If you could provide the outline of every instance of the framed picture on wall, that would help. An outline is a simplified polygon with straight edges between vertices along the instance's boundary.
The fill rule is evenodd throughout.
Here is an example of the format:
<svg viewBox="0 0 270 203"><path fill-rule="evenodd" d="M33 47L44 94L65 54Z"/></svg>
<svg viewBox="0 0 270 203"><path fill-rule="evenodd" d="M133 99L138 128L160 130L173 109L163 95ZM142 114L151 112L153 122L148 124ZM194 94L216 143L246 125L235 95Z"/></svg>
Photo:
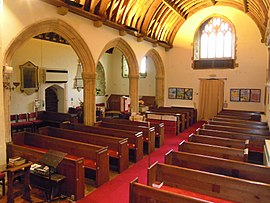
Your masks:
<svg viewBox="0 0 270 203"><path fill-rule="evenodd" d="M177 88L176 97L178 99L184 99L185 97L185 93L184 88Z"/></svg>
<svg viewBox="0 0 270 203"><path fill-rule="evenodd" d="M240 89L230 89L230 101L235 102L239 102L240 100Z"/></svg>
<svg viewBox="0 0 270 203"><path fill-rule="evenodd" d="M243 102L249 102L250 100L250 89L240 89L240 101Z"/></svg>
<svg viewBox="0 0 270 203"><path fill-rule="evenodd" d="M250 101L253 102L260 102L261 92L261 90L259 89L251 89L250 92Z"/></svg>
<svg viewBox="0 0 270 203"><path fill-rule="evenodd" d="M193 98L193 89L191 88L186 88L184 89L185 95L185 99L188 100L192 100Z"/></svg>
<svg viewBox="0 0 270 203"><path fill-rule="evenodd" d="M171 99L176 99L176 89L178 88L168 88L168 98Z"/></svg>

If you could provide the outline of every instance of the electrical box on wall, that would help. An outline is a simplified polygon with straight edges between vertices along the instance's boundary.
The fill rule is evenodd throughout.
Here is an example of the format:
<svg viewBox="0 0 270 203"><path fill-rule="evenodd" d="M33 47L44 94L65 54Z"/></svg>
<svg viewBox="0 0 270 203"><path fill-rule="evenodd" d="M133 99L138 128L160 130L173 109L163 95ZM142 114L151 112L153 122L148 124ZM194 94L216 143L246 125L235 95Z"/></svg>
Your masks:
<svg viewBox="0 0 270 203"><path fill-rule="evenodd" d="M45 78L45 83L66 83L68 80L68 70L47 69L45 71L45 75L44 80Z"/></svg>

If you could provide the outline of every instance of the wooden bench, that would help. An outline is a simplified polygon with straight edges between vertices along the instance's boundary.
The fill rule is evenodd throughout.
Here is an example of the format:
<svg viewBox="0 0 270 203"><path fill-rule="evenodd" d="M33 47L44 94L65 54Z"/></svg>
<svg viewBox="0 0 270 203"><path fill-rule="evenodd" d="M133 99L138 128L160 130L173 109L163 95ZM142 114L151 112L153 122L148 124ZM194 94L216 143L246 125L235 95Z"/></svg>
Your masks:
<svg viewBox="0 0 270 203"><path fill-rule="evenodd" d="M197 143L191 142L187 142L183 141L179 144L178 149L178 151L190 152L191 153L200 154L204 155L217 157L221 158L247 162L248 160L248 151L247 149L243 150L232 148L218 146L206 144Z"/></svg>
<svg viewBox="0 0 270 203"><path fill-rule="evenodd" d="M138 178L136 178L136 179L129 183L129 203L148 203L159 202L180 203L207 203L208 201L199 200L199 199L171 192L163 190L162 190L149 186L138 183Z"/></svg>
<svg viewBox="0 0 270 203"><path fill-rule="evenodd" d="M176 109L184 110L190 112L190 115L192 122L191 124L195 124L197 121L197 109L192 107L187 107L175 106L171 106L171 108Z"/></svg>
<svg viewBox="0 0 270 203"><path fill-rule="evenodd" d="M128 143L128 138L123 138L113 137L96 134L77 131L52 127L46 126L48 127L43 127L39 129L39 133L43 135L46 135L59 138L85 143L108 147L108 151L110 158L110 164L111 162L113 166L116 159L117 161L117 168L120 173L126 169L127 169L129 165L128 160L129 162Z"/></svg>
<svg viewBox="0 0 270 203"><path fill-rule="evenodd" d="M176 152L171 150L165 154L165 159L164 163L166 164L178 166L198 170L218 174L233 177L254 181L270 184L270 167L268 167L256 164L253 164L226 159L197 154L190 153L186 152Z"/></svg>
<svg viewBox="0 0 270 203"><path fill-rule="evenodd" d="M44 122L43 126L48 125L54 127L59 127L62 122L68 122L66 121L73 122L77 122L75 117L72 117L72 115L67 113L52 112L48 111L39 111L37 114L37 118L38 120L42 120Z"/></svg>
<svg viewBox="0 0 270 203"><path fill-rule="evenodd" d="M84 157L84 164L86 176L90 177L94 176L95 184L97 187L103 184L109 180L109 159L107 147L103 147L95 145L72 141L53 137L50 137L38 134L37 133L21 132L22 133L17 133L13 135L13 140L14 144L36 149L45 150L51 149L54 150L64 152L71 156Z"/></svg>
<svg viewBox="0 0 270 203"><path fill-rule="evenodd" d="M219 137L242 140L249 140L249 150L252 151L258 151L262 152L265 141L265 139L269 139L269 137L268 136L258 135L243 133L231 132L219 130L211 129L211 126L205 125L205 129L197 129L196 132L197 134L211 136Z"/></svg>
<svg viewBox="0 0 270 203"><path fill-rule="evenodd" d="M248 146L249 140L244 140L225 138L218 137L203 135L197 135L193 133L189 135L188 140L190 142L195 142L199 143L215 145L220 146L232 148L243 149L241 150L248 148Z"/></svg>
<svg viewBox="0 0 270 203"><path fill-rule="evenodd" d="M184 125L182 129L181 128L181 132L188 128L193 124L193 113L191 116L191 112L187 110L179 108L166 107L162 106L163 107L159 107L155 109L153 109L153 108L149 110L156 112L163 112L170 113L168 112L173 113L182 114L186 115L181 119L185 119Z"/></svg>
<svg viewBox="0 0 270 203"><path fill-rule="evenodd" d="M256 126L260 125L261 126L268 126L268 123L267 122L255 121L249 120L245 120L230 118L222 117L218 116L214 116L212 119L212 120L221 121L231 122L238 123L249 124L251 126L255 125Z"/></svg>
<svg viewBox="0 0 270 203"><path fill-rule="evenodd" d="M97 134L122 138L128 138L128 142L129 148L132 153L129 153L130 160L132 160L134 156L135 162L136 162L142 159L143 157L143 136L142 132L138 132L123 130L115 129L111 129L103 127L91 126L87 126L82 124L76 123L63 123L62 122L61 127L62 128L79 131Z"/></svg>
<svg viewBox="0 0 270 203"><path fill-rule="evenodd" d="M183 115L177 114L167 114L163 112L157 112L147 111L145 112L146 116L146 119L148 122L160 124L158 123L164 123L164 131L167 133L171 133L177 135L179 134L179 131L181 131L181 126L183 126L185 125L181 123L181 116Z"/></svg>
<svg viewBox="0 0 270 203"><path fill-rule="evenodd" d="M173 119L176 121L176 134L180 133L178 132L183 132L189 125L189 117L187 119L185 113L180 113L162 109L152 109L148 111L146 111L146 114L147 120L151 122L152 120L149 116L149 114L152 114L161 115L161 121L164 122L165 128L170 125L170 123L166 121L170 121L172 119L167 119L167 117L172 117L172 116L176 118L177 119ZM187 115L189 116L189 114Z"/></svg>
<svg viewBox="0 0 270 203"><path fill-rule="evenodd" d="M233 127L246 128L260 130L263 132L266 131L267 134L269 131L269 127L264 125L252 125L249 123L240 123L227 121L215 120L210 120L209 119L208 124L213 125L217 125Z"/></svg>
<svg viewBox="0 0 270 203"><path fill-rule="evenodd" d="M251 128L244 128L229 126L216 125L208 124L204 124L202 127L206 129L220 130L221 131L235 132L248 134L261 135L265 136L269 136L270 139L270 132L267 130L263 130Z"/></svg>
<svg viewBox="0 0 270 203"><path fill-rule="evenodd" d="M57 173L58 173L65 176L65 182L61 187L61 194L63 194L70 197L70 196L74 195L75 199L75 200L79 200L85 196L85 178L84 173L85 171L83 166L84 160L84 158L80 157L72 157L66 156L57 167ZM41 158L45 155L46 151L42 150L39 150L31 148L25 146L21 146L13 143L7 143L6 148L7 146L7 160L12 157L21 156L19 157L25 158L25 159L35 163L38 163Z"/></svg>
<svg viewBox="0 0 270 203"><path fill-rule="evenodd" d="M219 116L230 118L233 118L245 120L260 121L261 121L261 115L259 114L249 113L241 112L243 113L239 112L228 112L222 111L217 114Z"/></svg>
<svg viewBox="0 0 270 203"><path fill-rule="evenodd" d="M165 187L168 191L171 187L174 191L181 190L178 192L189 191L194 192L200 194L231 201L236 202L254 203L255 202L268 202L270 198L270 186L269 184L241 179L211 173L175 166L157 163L148 168L148 185L151 185L156 182L162 182L164 183L161 189ZM219 201L213 201L216 202L221 202Z"/></svg>
<svg viewBox="0 0 270 203"><path fill-rule="evenodd" d="M108 128L115 129L125 130L137 132L143 132L144 149L145 149L144 151L148 154L152 153L155 149L155 128L153 127L139 126L135 126L122 124L116 123L105 122L101 121L103 122L98 122L95 124L96 126Z"/></svg>
<svg viewBox="0 0 270 203"><path fill-rule="evenodd" d="M164 123L154 123L143 121L132 121L124 119L116 119L106 118L102 118L101 121L105 122L118 123L128 125L141 126L154 127L155 129L155 147L160 147L164 145Z"/></svg>

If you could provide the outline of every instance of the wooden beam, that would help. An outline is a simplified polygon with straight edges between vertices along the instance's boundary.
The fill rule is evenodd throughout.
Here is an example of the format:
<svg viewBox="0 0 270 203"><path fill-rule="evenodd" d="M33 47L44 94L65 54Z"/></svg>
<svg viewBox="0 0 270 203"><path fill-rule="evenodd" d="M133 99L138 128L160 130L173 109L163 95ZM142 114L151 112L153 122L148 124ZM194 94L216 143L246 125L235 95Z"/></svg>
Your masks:
<svg viewBox="0 0 270 203"><path fill-rule="evenodd" d="M169 8L176 14L180 17L184 19L185 19L185 16L184 16L176 10L173 6L174 5L171 5L169 0L162 0L165 5Z"/></svg>
<svg viewBox="0 0 270 203"><path fill-rule="evenodd" d="M213 5L215 5L217 3L216 0L211 0Z"/></svg>
<svg viewBox="0 0 270 203"><path fill-rule="evenodd" d="M247 13L248 11L248 0L243 0L244 12Z"/></svg>

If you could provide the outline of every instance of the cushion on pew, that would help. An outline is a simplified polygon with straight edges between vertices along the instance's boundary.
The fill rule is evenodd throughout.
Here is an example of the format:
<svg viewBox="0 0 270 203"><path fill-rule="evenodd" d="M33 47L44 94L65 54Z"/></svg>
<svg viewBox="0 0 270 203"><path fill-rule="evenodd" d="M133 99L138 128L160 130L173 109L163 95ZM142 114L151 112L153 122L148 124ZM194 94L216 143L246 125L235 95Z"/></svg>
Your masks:
<svg viewBox="0 0 270 203"><path fill-rule="evenodd" d="M135 149L135 144L128 144L129 149Z"/></svg>
<svg viewBox="0 0 270 203"><path fill-rule="evenodd" d="M120 154L116 151L112 150L108 150L108 153L110 157L112 157L119 158L118 154Z"/></svg>
<svg viewBox="0 0 270 203"><path fill-rule="evenodd" d="M91 169L96 170L96 162L92 160L86 159L84 159L84 167Z"/></svg>
<svg viewBox="0 0 270 203"><path fill-rule="evenodd" d="M163 185L161 188L163 190L172 192L187 196L188 196L212 202L225 203L235 203L232 201L226 200L214 197L213 197L206 195L194 192L173 187Z"/></svg>

